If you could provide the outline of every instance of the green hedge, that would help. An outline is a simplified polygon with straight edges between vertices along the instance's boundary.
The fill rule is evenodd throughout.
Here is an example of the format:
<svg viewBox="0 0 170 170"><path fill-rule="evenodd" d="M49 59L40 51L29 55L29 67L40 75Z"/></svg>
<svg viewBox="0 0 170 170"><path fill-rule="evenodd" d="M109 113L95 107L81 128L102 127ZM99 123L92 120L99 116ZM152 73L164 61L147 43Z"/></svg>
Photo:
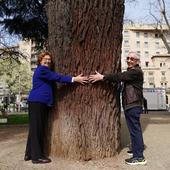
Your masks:
<svg viewBox="0 0 170 170"><path fill-rule="evenodd" d="M28 114L12 114L14 115L9 115L7 119L8 119L7 123L0 123L1 124L28 124ZM3 117L1 116L0 116L1 119Z"/></svg>

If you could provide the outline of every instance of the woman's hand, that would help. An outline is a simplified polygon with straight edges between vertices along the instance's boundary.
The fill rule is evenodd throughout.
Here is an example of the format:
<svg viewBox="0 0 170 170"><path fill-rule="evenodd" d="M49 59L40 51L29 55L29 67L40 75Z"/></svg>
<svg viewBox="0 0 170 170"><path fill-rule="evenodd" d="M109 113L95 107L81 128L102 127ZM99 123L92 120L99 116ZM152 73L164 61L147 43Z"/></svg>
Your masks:
<svg viewBox="0 0 170 170"><path fill-rule="evenodd" d="M87 76L83 76L82 72L81 74L75 77L73 77L73 82L77 82L83 85L87 84L89 81L88 82L88 77Z"/></svg>

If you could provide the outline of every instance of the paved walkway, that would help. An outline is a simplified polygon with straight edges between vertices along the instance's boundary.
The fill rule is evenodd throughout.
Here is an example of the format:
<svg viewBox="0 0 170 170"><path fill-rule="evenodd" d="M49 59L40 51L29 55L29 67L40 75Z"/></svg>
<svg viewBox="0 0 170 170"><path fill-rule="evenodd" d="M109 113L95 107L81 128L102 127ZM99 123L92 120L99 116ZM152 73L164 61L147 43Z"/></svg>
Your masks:
<svg viewBox="0 0 170 170"><path fill-rule="evenodd" d="M142 165L134 166L126 165L123 160L129 157L126 153L128 149L127 146L129 142L129 138L124 117L122 115L122 144L123 148L119 154L113 158L107 158L102 160L90 161L86 162L80 161L72 161L60 159L53 159L52 163L44 165L34 165L29 161L27 162L23 161L26 140L27 134L27 126L0 126L0 170L169 170L170 168L170 113L166 112L151 112L147 115L143 114L142 117L142 123L144 135L144 139L146 147L145 152L145 156L148 162L147 165L143 166Z"/></svg>

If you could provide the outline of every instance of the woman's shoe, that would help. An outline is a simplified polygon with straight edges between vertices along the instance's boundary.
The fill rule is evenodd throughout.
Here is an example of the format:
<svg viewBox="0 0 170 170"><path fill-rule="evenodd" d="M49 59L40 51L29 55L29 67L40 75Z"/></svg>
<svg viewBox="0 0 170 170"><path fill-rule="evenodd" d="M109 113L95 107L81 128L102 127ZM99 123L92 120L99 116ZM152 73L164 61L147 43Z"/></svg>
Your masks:
<svg viewBox="0 0 170 170"><path fill-rule="evenodd" d="M31 157L26 155L25 154L24 160L27 161L31 160Z"/></svg>
<svg viewBox="0 0 170 170"><path fill-rule="evenodd" d="M34 164L39 164L50 163L51 161L51 159L47 158L38 158L40 159L32 160L33 165Z"/></svg>

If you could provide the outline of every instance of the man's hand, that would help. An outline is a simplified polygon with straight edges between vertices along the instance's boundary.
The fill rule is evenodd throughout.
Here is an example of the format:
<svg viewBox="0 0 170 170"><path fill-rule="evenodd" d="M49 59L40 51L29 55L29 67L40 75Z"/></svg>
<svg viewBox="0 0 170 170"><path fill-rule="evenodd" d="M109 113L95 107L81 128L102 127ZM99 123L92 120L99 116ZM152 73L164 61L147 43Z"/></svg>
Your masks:
<svg viewBox="0 0 170 170"><path fill-rule="evenodd" d="M92 75L89 76L89 80L91 83L95 83L95 82L103 80L104 75L100 74L99 72L95 71L96 74Z"/></svg>

